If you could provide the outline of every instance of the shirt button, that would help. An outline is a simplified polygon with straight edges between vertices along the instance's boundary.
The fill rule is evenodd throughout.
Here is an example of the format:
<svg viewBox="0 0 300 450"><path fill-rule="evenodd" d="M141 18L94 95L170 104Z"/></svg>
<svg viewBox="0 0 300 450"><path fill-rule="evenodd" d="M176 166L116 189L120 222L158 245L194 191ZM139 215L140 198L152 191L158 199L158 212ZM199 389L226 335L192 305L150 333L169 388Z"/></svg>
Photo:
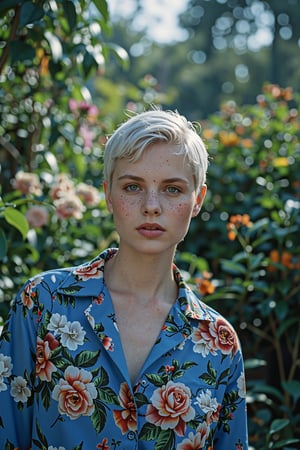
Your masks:
<svg viewBox="0 0 300 450"><path fill-rule="evenodd" d="M130 440L135 440L136 438L136 433L134 431L130 431L129 433L128 431L127 438Z"/></svg>
<svg viewBox="0 0 300 450"><path fill-rule="evenodd" d="M141 385L141 386L145 387L147 385L147 381L144 379L142 379L140 383Z"/></svg>

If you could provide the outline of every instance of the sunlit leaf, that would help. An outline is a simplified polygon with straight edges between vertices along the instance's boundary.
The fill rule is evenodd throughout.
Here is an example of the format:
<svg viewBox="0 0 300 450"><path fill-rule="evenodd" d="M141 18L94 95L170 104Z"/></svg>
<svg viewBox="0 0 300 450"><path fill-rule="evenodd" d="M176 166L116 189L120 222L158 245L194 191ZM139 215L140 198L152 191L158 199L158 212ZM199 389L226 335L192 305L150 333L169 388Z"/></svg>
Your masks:
<svg viewBox="0 0 300 450"><path fill-rule="evenodd" d="M24 240L29 230L29 225L25 216L17 210L11 207L9 207L5 209L4 213L4 217L6 221L20 232Z"/></svg>
<svg viewBox="0 0 300 450"><path fill-rule="evenodd" d="M290 422L288 419L277 419L272 422L269 433L272 434L276 433L287 426Z"/></svg>
<svg viewBox="0 0 300 450"><path fill-rule="evenodd" d="M106 0L93 0L93 2L96 7L101 14L104 20L107 22L109 18L109 14L108 5Z"/></svg>
<svg viewBox="0 0 300 450"><path fill-rule="evenodd" d="M46 31L45 34L45 36L47 40L49 43L51 50L54 63L55 62L59 61L62 57L63 53L63 50L62 45L58 37L51 32L50 31Z"/></svg>

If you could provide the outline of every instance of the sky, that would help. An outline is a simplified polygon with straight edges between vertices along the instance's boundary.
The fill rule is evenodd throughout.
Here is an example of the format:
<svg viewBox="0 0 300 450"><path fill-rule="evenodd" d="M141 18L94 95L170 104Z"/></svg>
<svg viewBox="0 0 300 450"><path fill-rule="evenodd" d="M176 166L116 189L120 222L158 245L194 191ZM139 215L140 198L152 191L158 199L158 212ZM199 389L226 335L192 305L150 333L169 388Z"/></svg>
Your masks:
<svg viewBox="0 0 300 450"><path fill-rule="evenodd" d="M147 35L156 42L164 44L169 44L178 41L182 41L186 39L186 31L181 29L178 25L178 14L182 13L186 8L187 2L189 0L140 0L144 11L141 15L136 16L132 24L133 29L140 31L142 30L146 30ZM136 0L108 0L109 9L112 17L118 17L127 16L135 10Z"/></svg>

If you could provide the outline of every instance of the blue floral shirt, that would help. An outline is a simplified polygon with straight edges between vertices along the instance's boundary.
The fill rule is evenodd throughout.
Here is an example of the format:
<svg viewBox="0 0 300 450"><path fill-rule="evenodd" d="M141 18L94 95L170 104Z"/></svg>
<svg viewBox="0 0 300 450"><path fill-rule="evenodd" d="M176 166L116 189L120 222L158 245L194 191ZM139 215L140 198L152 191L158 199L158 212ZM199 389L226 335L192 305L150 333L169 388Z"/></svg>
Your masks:
<svg viewBox="0 0 300 450"><path fill-rule="evenodd" d="M244 450L248 448L247 439L244 372L242 354L236 333L223 317L198 299L185 284L177 268L173 266L179 294L145 363L134 386L130 382L111 298L103 278L104 264L118 250L108 249L92 261L76 268L52 270L39 275L28 281L16 297L1 336L0 359L0 450L27 449L58 450L175 450L211 449L218 450Z"/></svg>

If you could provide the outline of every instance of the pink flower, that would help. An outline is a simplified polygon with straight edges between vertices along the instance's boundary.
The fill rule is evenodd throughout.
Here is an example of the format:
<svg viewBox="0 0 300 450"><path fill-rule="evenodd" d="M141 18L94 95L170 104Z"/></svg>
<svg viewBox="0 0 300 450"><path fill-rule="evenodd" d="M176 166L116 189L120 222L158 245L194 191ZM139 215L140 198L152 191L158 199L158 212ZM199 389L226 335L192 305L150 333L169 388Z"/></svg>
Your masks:
<svg viewBox="0 0 300 450"><path fill-rule="evenodd" d="M13 183L14 188L21 191L23 195L24 194L27 195L28 194L41 195L42 193L41 185L38 177L36 174L29 172L19 171L16 175L14 180Z"/></svg>
<svg viewBox="0 0 300 450"><path fill-rule="evenodd" d="M76 188L75 192L83 202L85 204L89 206L95 206L99 203L100 197L99 191L93 186L89 185L85 183L79 183Z"/></svg>
<svg viewBox="0 0 300 450"><path fill-rule="evenodd" d="M126 434L129 431L136 431L137 427L137 413L134 401L133 400L131 391L128 385L125 382L121 384L119 395L120 404L123 408L122 410L114 411L113 410L113 414L115 422L122 432L122 434Z"/></svg>
<svg viewBox="0 0 300 450"><path fill-rule="evenodd" d="M93 142L96 135L86 124L82 124L79 129L79 134L83 140L83 144L85 148L89 149L93 146Z"/></svg>
<svg viewBox="0 0 300 450"><path fill-rule="evenodd" d="M71 181L67 174L61 173L57 178L55 183L52 187L50 191L50 197L54 200L56 200L66 195L70 194L74 194L74 184L72 180Z"/></svg>
<svg viewBox="0 0 300 450"><path fill-rule="evenodd" d="M35 287L39 284L41 283L42 279L43 278L40 277L36 278L27 284L21 293L21 297L23 305L29 309L33 309L34 303L36 296L36 292L32 289Z"/></svg>
<svg viewBox="0 0 300 450"><path fill-rule="evenodd" d="M238 343L236 334L229 324L222 318L217 318L215 322L200 322L198 328L195 328L192 334L192 340L195 344L194 349L195 352L202 353L205 357L209 352L215 355L218 349L222 354L234 356L236 354L238 347Z"/></svg>
<svg viewBox="0 0 300 450"><path fill-rule="evenodd" d="M41 380L50 382L52 377L53 372L58 371L54 364L50 361L52 350L58 347L59 343L53 336L52 334L48 333L43 340L39 337L37 338L36 361L36 374Z"/></svg>
<svg viewBox="0 0 300 450"><path fill-rule="evenodd" d="M80 219L82 218L83 214L82 214L85 208L80 199L76 195L72 194L68 194L58 199L54 203L56 210L56 215L61 219L67 219L71 218Z"/></svg>
<svg viewBox="0 0 300 450"><path fill-rule="evenodd" d="M48 223L49 218L49 214L47 209L45 207L36 205L29 208L26 213L26 217L30 226L31 227L35 228L37 227L41 227Z"/></svg>
<svg viewBox="0 0 300 450"><path fill-rule="evenodd" d="M99 111L97 107L96 106L85 101L77 101L74 99L70 99L69 101L69 105L70 111L74 114L79 113L85 113L89 118L97 116Z"/></svg>
<svg viewBox="0 0 300 450"><path fill-rule="evenodd" d="M191 405L191 392L189 388L182 383L175 383L170 380L167 384L155 390L150 400L153 403L147 407L146 418L147 421L157 426L161 427L162 430L173 429L180 436L184 436L186 429L186 423L194 418L195 414L195 410Z"/></svg>
<svg viewBox="0 0 300 450"><path fill-rule="evenodd" d="M61 414L65 414L73 420L81 416L91 416L94 411L94 405L93 401L97 396L97 391L95 385L90 382L92 378L92 374L84 369L80 369L73 366L68 366L64 374L64 379L59 379L59 384L55 386L51 396L58 401L58 409Z"/></svg>
<svg viewBox="0 0 300 450"><path fill-rule="evenodd" d="M104 336L102 340L102 343L105 349L111 351L113 351L114 347L113 348L112 338L108 336Z"/></svg>
<svg viewBox="0 0 300 450"><path fill-rule="evenodd" d="M202 422L198 427L195 434L194 435L191 431L188 436L188 437L181 442L177 447L177 450L199 450L205 447L206 442L209 434L209 428L206 423L207 422Z"/></svg>
<svg viewBox="0 0 300 450"><path fill-rule="evenodd" d="M90 278L99 278L103 277L103 271L101 270L103 266L103 261L101 260L97 260L88 265L82 266L78 268L73 272L77 277L80 280L85 281L89 279Z"/></svg>

